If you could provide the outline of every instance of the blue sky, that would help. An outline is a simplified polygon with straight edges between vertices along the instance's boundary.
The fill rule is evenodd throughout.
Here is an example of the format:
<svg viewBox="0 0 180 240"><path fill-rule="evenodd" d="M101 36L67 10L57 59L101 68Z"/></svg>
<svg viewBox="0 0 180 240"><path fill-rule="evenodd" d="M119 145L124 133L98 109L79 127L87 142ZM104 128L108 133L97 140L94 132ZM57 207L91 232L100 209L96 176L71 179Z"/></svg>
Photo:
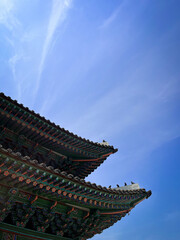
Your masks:
<svg viewBox="0 0 180 240"><path fill-rule="evenodd" d="M0 90L59 125L83 137L99 142L105 139L120 150L112 156L87 179L105 186L128 183L132 180L138 183L147 190L151 189L153 194L149 199L140 204L126 217L112 227L92 239L117 240L123 239L130 240L175 240L180 239L180 232L178 224L180 216L180 195L178 191L180 179L179 173L180 143L180 31L180 2L176 0L93 0L89 1L79 0L49 1L33 0L0 0Z"/></svg>

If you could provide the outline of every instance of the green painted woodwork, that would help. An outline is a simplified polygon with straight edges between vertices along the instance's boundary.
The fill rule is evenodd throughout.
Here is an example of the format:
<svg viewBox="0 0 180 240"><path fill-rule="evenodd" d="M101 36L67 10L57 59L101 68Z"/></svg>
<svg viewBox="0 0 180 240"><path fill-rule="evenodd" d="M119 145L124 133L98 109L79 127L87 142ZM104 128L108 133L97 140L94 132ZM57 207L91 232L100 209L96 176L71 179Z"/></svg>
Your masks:
<svg viewBox="0 0 180 240"><path fill-rule="evenodd" d="M145 197L145 193L132 196L128 195L123 196L119 196L115 194L114 195L110 194L106 194L105 198L99 196L99 194L103 195L104 193L100 191L95 190L89 187L80 186L80 185L76 183L77 187L79 185L82 189L81 191L75 192L73 191L74 183L72 180L64 179L60 176L58 176L60 187L56 186L55 189L60 190L63 192L67 192L67 195L70 194L80 197L81 195L82 199L86 198L90 200L97 201L97 203L99 198L102 203L117 205L118 203L118 209L125 209L126 206L129 208L128 204L130 204L136 200L141 198L141 195ZM36 180L40 176L44 176L45 174L44 170L39 169L38 174L36 178L33 177L31 178L32 182L35 181L38 183L36 188L32 186L31 189L25 182L21 183L21 182L17 184L23 188L21 189L27 190L27 186L29 187L28 190L29 191L33 194L37 194L43 197L50 195L48 196L55 200L54 201L58 200L58 196L50 191L47 191L40 188L40 184L43 184L44 188L48 186L52 189L54 186L54 184L50 184L46 181L40 179ZM16 159L16 160L9 156L7 158L6 154L1 154L0 161L4 161L1 159L6 159L6 160L9 164L13 164L17 163L17 167L16 167L18 170L18 167L23 166L23 168L22 172L27 172L28 170L33 173L33 172L37 170L36 167L31 166L31 170L30 171L30 166L26 163L22 164L19 159ZM59 197L61 197L63 202L71 202L75 204L79 204L78 203L82 204L82 201L77 202L72 199L69 199L61 194ZM46 172L46 179L55 179L55 181L57 177L55 174L51 174L48 172ZM16 175L17 175L16 179L18 182L18 178L21 177L26 178L24 179L29 179L29 176L24 175L24 174L19 171ZM9 175L15 174L15 171L13 168L9 170ZM10 182L10 186L14 188L14 181L16 180L14 180ZM120 204L122 201L123 203L125 199L126 205L121 207ZM85 192L90 191L90 189L93 194L89 195L85 194ZM4 180L2 179L2 183L7 181L5 177ZM87 203L83 203L83 205L89 205L88 202ZM68 190L71 188L72 186L72 190ZM2 167L2 171L3 169L5 167ZM11 179L10 175L9 177ZM62 187L65 186L67 187Z"/></svg>
<svg viewBox="0 0 180 240"><path fill-rule="evenodd" d="M138 203L151 195L150 191L146 192L145 189L133 190L126 190L108 189L85 181L84 178L101 164L108 156L108 155L117 151L111 146L106 147L89 141L76 136L48 121L14 101L0 93L0 202L0 240L28 240L32 239L55 240L83 240L88 239L101 232L105 229L111 226L132 210Z"/></svg>
<svg viewBox="0 0 180 240"><path fill-rule="evenodd" d="M28 240L32 239L45 240L71 240L71 238L67 238L59 236L55 236L45 233L39 233L39 232L28 229L21 228L16 226L4 223L0 223L0 230L1 236L5 230L5 232L13 233L19 235L24 235L22 236L18 236L17 240Z"/></svg>
<svg viewBox="0 0 180 240"><path fill-rule="evenodd" d="M74 137L69 134L67 134L64 132L51 126L51 124L46 123L48 122L43 121L39 118L31 114L30 111L26 111L25 109L20 106L15 106L15 104L11 102L10 102L6 99L1 97L2 104L3 102L6 107L3 110L3 111L8 113L9 115L9 116L14 117L15 120L19 121L19 123L22 122L26 125L31 126L36 130L42 133L42 130L40 130L32 124L34 121L36 124L34 125L39 125L37 123L39 123L40 125L44 125L48 130L46 134L47 135L53 139L54 137L50 135L50 132L59 132L57 133L61 134L61 138L66 136L66 137L72 141L73 139L74 141ZM107 148L105 148L101 147L103 146L93 146L91 142L91 144L87 144L87 143L81 140L76 141L81 143L81 145L86 146L87 146L94 149L93 152L91 152L87 150L82 150L79 148L75 146L71 147L73 146L67 142L63 143L64 142L59 139L58 141L62 143L62 145L66 145L66 146L71 152L74 147L76 150L76 152L79 152L86 155L90 157L99 157L94 153L97 148L99 149L97 151L99 155L102 150L105 152L103 153L109 153L109 150L112 151L112 146L111 149ZM31 124L27 123L26 124L26 119L29 117L30 120L31 118ZM8 109L12 111L16 110L16 113L17 114L9 113L8 110ZM19 113L18 115L17 113L18 111ZM19 117L17 116L21 116L21 118ZM21 115L20 113L21 111Z"/></svg>
<svg viewBox="0 0 180 240"><path fill-rule="evenodd" d="M52 233L50 234L59 235L65 235L77 237L79 235L83 240L91 237L95 234L100 233L106 228L112 225L128 213L135 204L146 197L146 190L141 193L132 194L121 191L124 195L113 194L96 189L92 186L87 186L86 183L75 182L73 178L69 180L68 176L58 175L50 171L43 169L37 164L32 165L30 159L25 158L1 148L0 151L0 177L1 181L0 190L0 196L5 196L4 202L4 206L0 211L3 211L4 216L1 222L5 220L5 223L11 219L13 226L27 229L32 228L38 232L43 233L50 228ZM28 186L31 184L25 183L28 179L37 183L37 186ZM49 190L54 188L57 190L54 193ZM59 183L55 186L54 183L49 183L54 181ZM61 194L56 193L61 189ZM115 211L115 216L110 213ZM98 208L100 213L96 214ZM47 191L46 187L51 187ZM71 194L72 198L69 198L69 194ZM76 199L72 197L77 195ZM78 200L80 196L82 200ZM8 206L5 202L9 202ZM14 178L14 173L17 176ZM40 187L43 183L43 188ZM61 224L59 225L59 220Z"/></svg>
<svg viewBox="0 0 180 240"><path fill-rule="evenodd" d="M23 135L19 135L13 131L8 130L10 129L5 128L1 128L0 133L1 133L0 138L0 143L3 145L9 143L9 147L12 149L14 148L25 156L26 155L30 156L35 159L36 159L41 162L43 162L42 161L48 165L54 164L52 165L56 168L60 169L63 171L68 171L73 174L77 176L84 177L86 171L88 167L88 170L90 165L91 167L91 163L85 162L81 162L80 165L75 162L72 162L72 158L55 151L56 150L49 150L48 148L41 145L34 141L27 138ZM99 161L98 166L100 162L101 164L101 161Z"/></svg>

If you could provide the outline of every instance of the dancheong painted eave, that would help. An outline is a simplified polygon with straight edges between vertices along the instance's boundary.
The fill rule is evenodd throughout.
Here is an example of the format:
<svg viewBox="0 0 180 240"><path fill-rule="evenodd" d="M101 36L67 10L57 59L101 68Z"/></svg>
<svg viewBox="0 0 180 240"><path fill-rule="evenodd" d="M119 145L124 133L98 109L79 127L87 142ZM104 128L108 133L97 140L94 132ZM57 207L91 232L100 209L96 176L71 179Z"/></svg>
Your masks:
<svg viewBox="0 0 180 240"><path fill-rule="evenodd" d="M56 154L56 159L59 154L64 157L64 162L67 163L64 170L68 171L68 166L71 165L70 173L81 177L85 177L87 176L106 160L107 157L117 151L113 146L109 146L105 144L96 143L77 136L61 127L52 123L33 111L31 111L27 108L20 104L15 100L13 100L2 93L0 93L0 120L2 128L7 135L6 138L13 138L10 140L17 138L15 135L22 136L27 139L28 143L28 148L32 148L35 143L37 150L41 145L44 149L41 148L39 154L42 154L45 149L49 149Z"/></svg>
<svg viewBox="0 0 180 240"><path fill-rule="evenodd" d="M10 233L30 237L32 233L35 239L57 239L71 239L84 240L90 238L96 234L111 226L127 214L139 203L150 196L151 192L144 189L124 190L117 188L112 189L93 184L70 174L39 163L29 157L24 157L18 152L14 152L10 149L5 149L0 144L0 214L0 230L10 230Z"/></svg>
<svg viewBox="0 0 180 240"><path fill-rule="evenodd" d="M36 113L28 108L23 106L23 104L19 104L16 100L13 100L9 97L5 95L1 91L0 96L1 99L0 106L3 104L2 101L5 100L6 108L7 111L8 109L8 105L12 114L15 110L20 110L21 114L19 113L22 120L24 120L24 119L23 115L28 114L29 114L30 119L33 116L35 121L39 121L42 125L42 123L46 125L47 124L49 128L48 128L49 132L48 134L52 137L56 135L53 131L57 130L57 134L64 134L64 137L67 138L64 140L66 143L66 140L68 141L68 137L69 139L70 137L72 141L73 140L71 144L74 145L75 142L79 143L79 145L84 143L84 148L87 147L87 150L91 145L92 150L93 148L95 153L97 151L99 155L104 154L110 153L114 153L118 151L117 147L116 149L112 146L108 145L104 145L100 143L94 142L76 135L76 134L73 133L66 130L58 125L57 125L49 120L45 119L44 117L37 113ZM10 106L12 103L12 108L10 108ZM96 151L95 152L95 147L96 147ZM17 113L18 112L14 113L17 114ZM50 129L51 126L52 129Z"/></svg>
<svg viewBox="0 0 180 240"><path fill-rule="evenodd" d="M83 139L59 127L15 101L1 93L0 96L0 239L4 240L8 239L15 240L28 240L32 239L41 240L85 240L91 238L96 234L100 234L103 230L111 226L127 214L139 203L151 196L151 192L139 187L139 185L133 183L127 186L112 188L103 187L94 183L87 182L84 178L93 171L111 154L118 151L106 143L100 144Z"/></svg>

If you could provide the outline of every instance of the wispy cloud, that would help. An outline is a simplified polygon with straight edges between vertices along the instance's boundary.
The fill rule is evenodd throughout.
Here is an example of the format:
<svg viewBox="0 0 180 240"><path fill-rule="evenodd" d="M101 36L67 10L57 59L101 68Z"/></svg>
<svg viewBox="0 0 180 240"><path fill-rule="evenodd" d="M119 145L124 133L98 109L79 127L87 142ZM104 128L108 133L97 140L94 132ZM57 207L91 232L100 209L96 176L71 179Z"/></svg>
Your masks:
<svg viewBox="0 0 180 240"><path fill-rule="evenodd" d="M21 95L21 83L19 79L17 78L16 73L16 66L18 62L22 59L22 55L16 54L9 59L9 64L11 68L13 76L13 80L15 81L17 89L17 100L20 101Z"/></svg>
<svg viewBox="0 0 180 240"><path fill-rule="evenodd" d="M115 20L119 14L119 13L123 6L123 1L111 14L108 18L106 18L100 26L99 28L102 29L106 28L110 25L111 25L114 20L115 22Z"/></svg>
<svg viewBox="0 0 180 240"><path fill-rule="evenodd" d="M23 58L22 54L16 51L15 43L17 32L19 32L19 28L21 27L21 23L20 22L16 16L15 11L15 2L8 0L4 0L0 1L0 24L5 27L10 35L10 37L8 36L4 36L7 43L10 45L14 52L13 56L11 56L8 62L10 67L12 71L13 79L15 83L17 90L17 100L19 101L21 97L21 83L19 79L17 78L16 67L16 66L20 60L21 62L22 56Z"/></svg>
<svg viewBox="0 0 180 240"><path fill-rule="evenodd" d="M0 3L0 24L4 24L9 30L11 30L18 25L19 25L19 23L18 19L14 16L13 12L14 10L14 6L15 6L13 1L7 0L1 0Z"/></svg>
<svg viewBox="0 0 180 240"><path fill-rule="evenodd" d="M67 10L70 8L72 0L54 0L52 4L52 8L51 12L47 29L47 32L43 47L42 53L38 70L38 75L36 85L34 91L34 95L35 97L37 93L40 86L42 71L43 73L46 58L52 43L54 35L56 31L57 27L58 27L62 24L66 17Z"/></svg>
<svg viewBox="0 0 180 240"><path fill-rule="evenodd" d="M21 19L20 13L28 10L22 5L15 1L7 0L0 0L0 23L7 31L4 32L2 37L3 37L8 45L9 49L9 59L5 61L7 61L11 70L13 83L16 90L14 91L15 95L14 97L20 102L22 101L22 96L25 97L28 88L32 88L31 93L32 105L35 100L41 81L41 76L45 66L45 62L48 54L53 45L57 28L63 23L66 17L67 11L72 5L72 0L52 0L52 8L50 11L50 16L47 25L44 20L38 23L35 27L33 21L28 25L24 23L24 19ZM30 12L34 11L33 10L33 6L31 6ZM46 6L45 9L49 10ZM43 111L45 110L43 106ZM45 39L42 37L45 36Z"/></svg>

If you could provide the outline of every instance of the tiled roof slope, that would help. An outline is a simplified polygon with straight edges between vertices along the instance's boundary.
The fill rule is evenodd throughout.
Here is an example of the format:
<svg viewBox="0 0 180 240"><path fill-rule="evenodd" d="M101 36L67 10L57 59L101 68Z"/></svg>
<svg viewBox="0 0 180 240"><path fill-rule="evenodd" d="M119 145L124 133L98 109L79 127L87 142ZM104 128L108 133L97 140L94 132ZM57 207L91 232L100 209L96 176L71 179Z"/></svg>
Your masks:
<svg viewBox="0 0 180 240"><path fill-rule="evenodd" d="M37 160L33 160L27 156L23 157L19 152L13 152L10 148L6 149L0 144L0 177L1 181L0 188L1 205L0 214L0 222L4 224L8 223L9 226L17 226L26 231L29 229L36 231L35 234L42 231L52 235L47 239L51 239L54 235L58 237L58 231L63 230L63 236L82 236L82 238L76 238L72 237L67 239L85 240L92 237L96 234L111 226L131 211L136 205L150 196L151 192L144 189L128 190L108 189L99 185L93 184L84 180L51 167L44 164L39 164ZM53 231L55 224L57 224L57 228ZM72 220L74 228L72 233ZM57 221L61 223L59 226ZM50 229L48 228L50 223Z"/></svg>
<svg viewBox="0 0 180 240"><path fill-rule="evenodd" d="M13 100L2 93L0 93L0 115L1 127L6 128L10 130L19 135L23 135L30 140L37 144L55 152L62 154L68 157L68 161L66 161L67 169L70 163L71 167L71 171L69 168L69 173L72 173L77 176L81 178L85 178L87 176L103 163L109 155L118 151L112 146L104 145L87 140L78 136L51 122L33 111L32 111L20 104L15 100Z"/></svg>
<svg viewBox="0 0 180 240"><path fill-rule="evenodd" d="M0 147L0 152L5 153L8 155L8 156L21 161L25 163L29 164L33 166L37 169L40 169L51 174L53 174L68 180L79 184L85 187L94 189L94 190L110 194L114 194L118 196L120 195L124 195L131 194L129 195L138 194L144 194L148 199L150 195L151 197L151 191L146 191L144 188L131 190L120 190L115 188L113 189L104 187L100 185L96 185L95 183L91 183L86 181L83 179L81 179L78 177L68 173L64 171L63 172L58 169L55 169L51 166L46 166L48 165L41 163L40 165L37 160L33 159L33 160L28 156L23 157L20 152L14 152L10 149L5 149L1 144ZM108 196L106 196L106 200L108 200Z"/></svg>
<svg viewBox="0 0 180 240"><path fill-rule="evenodd" d="M102 149L106 149L110 150L114 153L118 151L118 149L116 149L112 146L108 145L103 145L97 142L90 141L89 139L86 139L79 136L67 130L66 130L58 125L57 125L53 122L49 121L51 120L46 119L38 113L35 113L32 109L31 111L28 107L24 107L24 105L23 104L19 104L16 100L12 100L10 97L5 95L4 93L0 92L0 97L15 105L25 111L38 118L44 122L45 122L58 130L78 140L82 141L91 145L97 146Z"/></svg>

